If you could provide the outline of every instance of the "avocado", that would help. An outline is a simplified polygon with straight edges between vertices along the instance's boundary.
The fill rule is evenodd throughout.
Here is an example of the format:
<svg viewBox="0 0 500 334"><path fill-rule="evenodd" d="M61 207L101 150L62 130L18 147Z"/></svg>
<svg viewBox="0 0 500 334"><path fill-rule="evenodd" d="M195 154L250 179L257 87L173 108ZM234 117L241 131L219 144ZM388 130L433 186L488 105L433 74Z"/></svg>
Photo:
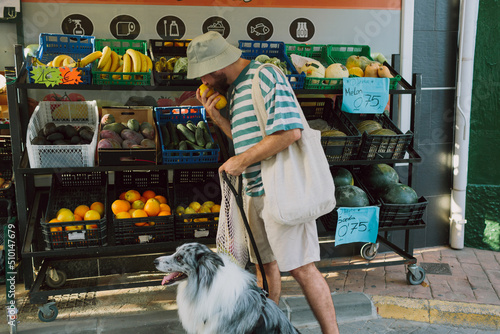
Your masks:
<svg viewBox="0 0 500 334"><path fill-rule="evenodd" d="M65 138L66 138L70 139L78 135L78 131L71 125L66 125L63 134L64 132Z"/></svg>
<svg viewBox="0 0 500 334"><path fill-rule="evenodd" d="M56 126L53 122L48 122L43 128L43 135L46 137L56 132L57 127Z"/></svg>
<svg viewBox="0 0 500 334"><path fill-rule="evenodd" d="M45 137L41 136L36 136L31 140L31 144L34 145L49 145L52 144L48 141L47 141Z"/></svg>
<svg viewBox="0 0 500 334"><path fill-rule="evenodd" d="M62 133L56 132L55 132L46 137L47 140L53 142L64 139L64 135Z"/></svg>

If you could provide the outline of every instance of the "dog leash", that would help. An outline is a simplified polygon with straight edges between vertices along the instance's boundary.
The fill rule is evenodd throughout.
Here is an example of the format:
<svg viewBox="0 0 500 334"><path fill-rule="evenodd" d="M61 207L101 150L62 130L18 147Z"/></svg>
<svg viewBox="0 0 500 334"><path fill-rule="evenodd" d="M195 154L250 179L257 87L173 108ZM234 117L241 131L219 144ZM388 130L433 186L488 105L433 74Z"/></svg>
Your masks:
<svg viewBox="0 0 500 334"><path fill-rule="evenodd" d="M263 289L266 296L268 296L268 285L263 264L255 241L254 237L248 222L245 212L244 213L243 199L240 193L236 190L231 182L228 177L225 171L222 171L221 173L224 180L229 187L235 198L239 208L245 227L247 231L253 248L257 259L263 281ZM242 177L238 175L238 187L242 192Z"/></svg>

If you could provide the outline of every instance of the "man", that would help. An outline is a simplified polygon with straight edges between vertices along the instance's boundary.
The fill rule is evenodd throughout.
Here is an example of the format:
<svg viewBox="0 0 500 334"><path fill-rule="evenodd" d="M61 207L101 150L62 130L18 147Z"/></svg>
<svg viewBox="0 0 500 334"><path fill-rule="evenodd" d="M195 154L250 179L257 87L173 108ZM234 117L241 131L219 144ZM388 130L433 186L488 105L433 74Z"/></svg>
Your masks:
<svg viewBox="0 0 500 334"><path fill-rule="evenodd" d="M294 226L287 226L274 221L263 221L262 216L265 195L260 172L260 161L278 153L299 139L303 128L300 117L300 111L293 98L294 93L288 81L280 75L275 68L263 68L259 74L260 86L268 114L265 137L263 138L252 102L251 91L252 78L260 63L241 58L241 50L231 45L218 32L209 32L193 39L187 48L188 65L187 78L200 78L204 84L218 92L228 93L229 118L224 118L215 106L222 96L217 92L207 97L208 89L203 92L197 91L197 97L203 104L209 117L234 142L235 154L218 169L232 175L242 175L245 186L244 197L246 214L260 253L269 287L269 298L278 304L281 292L281 280L280 271L288 271L300 285L324 333L338 333L334 307L328 285L314 263L320 260L320 255L316 221ZM262 275L257 265L258 284L262 287ZM257 263L252 247L249 247L252 262Z"/></svg>

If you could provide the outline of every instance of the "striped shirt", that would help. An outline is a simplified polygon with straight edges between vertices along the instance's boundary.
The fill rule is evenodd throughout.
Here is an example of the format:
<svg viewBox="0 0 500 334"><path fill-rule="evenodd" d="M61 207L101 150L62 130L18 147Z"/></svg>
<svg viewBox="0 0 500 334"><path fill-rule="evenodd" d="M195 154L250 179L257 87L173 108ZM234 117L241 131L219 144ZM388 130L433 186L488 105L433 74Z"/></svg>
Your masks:
<svg viewBox="0 0 500 334"><path fill-rule="evenodd" d="M261 64L252 60L230 87L229 101L231 129L235 151L236 155L243 153L263 139L261 131L252 102L252 81L256 70ZM287 79L282 76L273 68L265 67L259 73L261 90L268 116L266 127L266 136L278 131L303 128L298 107L294 99L294 93ZM260 196L264 194L264 189L262 183L260 161L248 167L243 174L246 184L245 192L250 196Z"/></svg>

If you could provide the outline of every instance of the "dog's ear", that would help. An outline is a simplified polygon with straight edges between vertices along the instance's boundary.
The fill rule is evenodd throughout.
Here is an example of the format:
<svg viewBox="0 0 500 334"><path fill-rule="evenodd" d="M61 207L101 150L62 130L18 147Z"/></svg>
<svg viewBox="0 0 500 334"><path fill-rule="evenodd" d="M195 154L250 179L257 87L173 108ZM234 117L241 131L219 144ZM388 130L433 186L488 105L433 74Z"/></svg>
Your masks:
<svg viewBox="0 0 500 334"><path fill-rule="evenodd" d="M196 256L198 265L197 267L199 284L202 285L210 286L217 271L218 267L225 265L221 257L217 254L213 252L205 252L203 253L198 253Z"/></svg>

